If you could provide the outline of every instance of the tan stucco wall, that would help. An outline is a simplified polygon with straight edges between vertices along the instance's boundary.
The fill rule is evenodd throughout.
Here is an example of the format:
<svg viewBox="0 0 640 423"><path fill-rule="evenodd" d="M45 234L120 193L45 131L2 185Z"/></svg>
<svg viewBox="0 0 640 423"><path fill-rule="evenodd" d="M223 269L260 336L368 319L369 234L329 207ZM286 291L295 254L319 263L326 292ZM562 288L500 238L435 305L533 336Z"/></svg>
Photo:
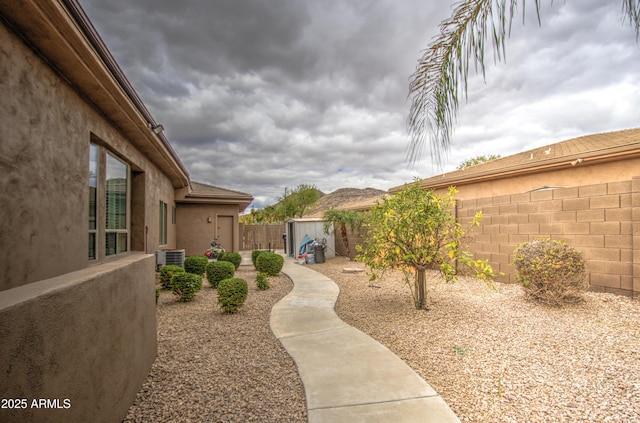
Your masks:
<svg viewBox="0 0 640 423"><path fill-rule="evenodd" d="M228 251L240 251L239 218L238 206L234 205L217 205L182 203L178 203L177 210L177 235L176 244L178 249L185 249L186 256L195 255L201 255L209 248L211 241L219 236L219 216L233 216L233 240L232 245L222 245Z"/></svg>
<svg viewBox="0 0 640 423"><path fill-rule="evenodd" d="M130 253L104 258L104 238L98 240L99 261L88 261L88 198L89 144L93 141L126 161L135 175L132 191L130 244L132 250L152 252L159 248L159 200L167 202L170 211L175 202L174 187L169 178L147 159L148 152L139 151L121 134L116 122L109 121L70 86L19 38L0 24L0 121L4 124L0 133L0 247L0 357L2 398L70 399L71 408L63 410L0 411L0 421L72 421L81 422L94 421L121 422L145 377L156 355L156 336L154 284L155 259L152 255ZM175 247L175 225L169 224L168 243L162 247Z"/></svg>
<svg viewBox="0 0 640 423"><path fill-rule="evenodd" d="M592 164L591 166L587 161L572 167L569 163L563 168L530 175L522 175L501 179L492 179L487 181L465 185L461 184L455 185L458 192L456 198L462 200L474 198L481 198L512 194L518 194L538 189L545 186L568 187L629 180L636 176L640 167L640 159L636 158L628 160L620 160L613 162ZM435 191L439 193L447 192L447 187Z"/></svg>
<svg viewBox="0 0 640 423"><path fill-rule="evenodd" d="M29 408L16 410L0 409L0 422L121 422L156 356L157 345L156 341L154 255L130 254L125 258L5 291L0 294L0 370L1 377L0 398L23 398L28 400ZM32 399L41 399L69 399L70 407L66 409L41 409L31 408Z"/></svg>
<svg viewBox="0 0 640 423"><path fill-rule="evenodd" d="M2 205L0 223L0 251L4 252L0 264L0 291L81 269L90 264L87 257L88 243L88 170L89 145L92 133L110 150L128 162L133 170L143 171L145 197L139 200L143 202L143 218L139 215L131 222L148 228L148 233L142 226L134 235L139 239L131 244L137 249L152 252L158 248L159 200L167 201L170 210L174 203L174 189L170 181L121 135L119 131L69 86L18 38L5 27L0 26L0 85L0 116L4 125L0 134L0 200ZM169 224L167 248L175 247L175 225ZM99 239L98 246L102 246L105 241Z"/></svg>

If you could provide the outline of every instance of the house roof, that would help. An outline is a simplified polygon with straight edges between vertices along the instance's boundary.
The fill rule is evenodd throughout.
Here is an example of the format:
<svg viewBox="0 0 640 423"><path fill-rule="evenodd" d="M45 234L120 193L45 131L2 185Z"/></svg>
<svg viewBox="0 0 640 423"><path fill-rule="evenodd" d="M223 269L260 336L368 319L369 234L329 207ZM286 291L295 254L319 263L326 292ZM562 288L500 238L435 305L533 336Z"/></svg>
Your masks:
<svg viewBox="0 0 640 423"><path fill-rule="evenodd" d="M176 203L198 203L202 204L229 205L238 205L241 213L253 200L252 195L207 184L191 181L192 190L182 197L176 197Z"/></svg>
<svg viewBox="0 0 640 423"><path fill-rule="evenodd" d="M33 0L0 0L0 15L12 28L65 79L105 116L129 141L170 178L174 188L188 187L189 177L188 172L163 134L156 135L150 128L157 124L138 96L84 12L77 0L51 0L47 1Z"/></svg>
<svg viewBox="0 0 640 423"><path fill-rule="evenodd" d="M533 149L466 168L423 179L421 184L424 188L437 189L511 177L521 175L538 173L575 166L586 166L611 161L640 157L640 128L588 135L575 138ZM407 184L389 189L392 194L400 190Z"/></svg>

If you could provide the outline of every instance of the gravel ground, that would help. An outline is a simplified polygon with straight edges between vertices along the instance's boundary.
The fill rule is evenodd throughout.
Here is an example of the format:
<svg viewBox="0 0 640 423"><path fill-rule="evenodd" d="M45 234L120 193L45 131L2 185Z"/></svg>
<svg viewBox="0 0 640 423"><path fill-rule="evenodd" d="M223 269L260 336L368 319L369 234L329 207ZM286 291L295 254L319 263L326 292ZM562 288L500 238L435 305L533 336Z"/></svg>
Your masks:
<svg viewBox="0 0 640 423"><path fill-rule="evenodd" d="M124 422L307 422L304 390L293 361L271 331L269 323L271 307L294 287L287 277L270 278L271 289L264 291L257 290L255 282L256 274L252 266L241 266L236 272L236 276L245 279L249 286L248 298L237 315L225 315L217 304L217 291L212 289L206 281L194 301L187 303L176 302L173 293L162 291L157 308L158 330L158 356Z"/></svg>
<svg viewBox="0 0 640 423"><path fill-rule="evenodd" d="M343 320L365 332L391 349L436 389L463 422L640 422L640 302L616 295L587 293L584 303L560 309L555 309L526 302L519 286L497 284L497 291L488 290L482 282L463 278L453 285L429 283L429 311L415 310L409 290L397 273L390 273L373 288L364 273L343 273L342 268L363 266L340 257L311 267L332 278L341 288L336 310ZM255 288L255 272L251 266L242 266L236 274L249 282L248 300L238 315L224 315L216 305L216 292L205 285L193 303L176 303L171 293L163 292L158 303L158 357L125 422L305 422L306 418L304 391L293 361L269 329L270 308L293 287L287 277L271 278L271 290L261 292Z"/></svg>
<svg viewBox="0 0 640 423"><path fill-rule="evenodd" d="M439 393L463 422L640 422L640 301L610 294L586 293L584 303L559 309L526 302L519 285L497 284L497 291L488 290L483 282L463 278L455 284L437 284L431 280L429 286L430 311L421 311L414 308L410 291L398 273L392 273L376 283L380 288L369 287L366 273L349 274L341 272L344 267L363 267L341 257L313 267L338 283L341 291L335 311L346 322L360 329L388 347L407 363Z"/></svg>

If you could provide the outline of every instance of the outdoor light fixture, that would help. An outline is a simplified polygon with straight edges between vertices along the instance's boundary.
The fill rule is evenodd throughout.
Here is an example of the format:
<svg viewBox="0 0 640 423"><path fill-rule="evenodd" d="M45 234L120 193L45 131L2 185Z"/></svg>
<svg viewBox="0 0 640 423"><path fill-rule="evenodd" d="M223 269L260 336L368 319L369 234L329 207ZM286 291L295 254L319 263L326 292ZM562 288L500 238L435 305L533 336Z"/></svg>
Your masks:
<svg viewBox="0 0 640 423"><path fill-rule="evenodd" d="M207 219L208 224L209 223L212 223L212 218L210 215Z"/></svg>
<svg viewBox="0 0 640 423"><path fill-rule="evenodd" d="M581 158L579 158L575 160L570 162L572 166L576 166L578 164L583 162L583 159Z"/></svg>
<svg viewBox="0 0 640 423"><path fill-rule="evenodd" d="M164 127L160 124L154 125L150 123L149 126L152 131L157 135L164 131Z"/></svg>

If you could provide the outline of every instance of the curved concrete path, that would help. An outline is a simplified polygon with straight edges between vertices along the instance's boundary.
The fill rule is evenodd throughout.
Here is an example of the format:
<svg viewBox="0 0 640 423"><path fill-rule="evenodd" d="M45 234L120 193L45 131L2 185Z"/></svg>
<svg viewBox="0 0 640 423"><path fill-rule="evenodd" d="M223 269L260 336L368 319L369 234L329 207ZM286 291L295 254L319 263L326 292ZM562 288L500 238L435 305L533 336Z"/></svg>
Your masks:
<svg viewBox="0 0 640 423"><path fill-rule="evenodd" d="M440 423L459 422L458 418L438 394L404 362L384 346L365 334L342 321L334 312L334 306L340 289L332 280L304 265L300 265L286 256L283 270L294 282L294 289L272 308L270 323L273 332L294 360L305 389L309 423L398 422L435 422Z"/></svg>

